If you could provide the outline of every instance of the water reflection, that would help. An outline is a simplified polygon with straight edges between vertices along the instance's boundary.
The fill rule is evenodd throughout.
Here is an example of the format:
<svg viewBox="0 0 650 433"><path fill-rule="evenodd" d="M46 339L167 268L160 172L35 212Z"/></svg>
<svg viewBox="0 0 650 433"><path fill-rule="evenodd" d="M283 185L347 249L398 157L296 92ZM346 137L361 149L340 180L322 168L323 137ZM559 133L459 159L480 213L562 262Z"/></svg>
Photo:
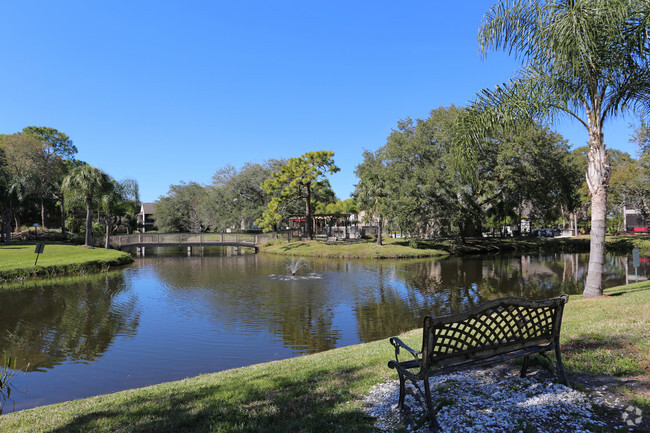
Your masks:
<svg viewBox="0 0 650 433"><path fill-rule="evenodd" d="M172 302L180 308L185 308L191 304L199 304L206 307L207 318L225 332L234 331L244 326L250 332L267 332L279 338L285 346L304 353L322 351L336 347L340 331L333 329L333 304L337 302L337 294L327 285L323 283L322 273L323 267L316 273L320 278L301 278L279 279L270 277L286 269L286 263L282 258L257 255L246 255L237 257L152 258L146 258L138 262L143 266L164 262L164 266L155 266L156 272ZM184 294L194 298L191 302Z"/></svg>
<svg viewBox="0 0 650 433"><path fill-rule="evenodd" d="M447 292L453 288L461 289L461 293L454 293L442 303L447 312L461 311L473 306L476 302L503 296L520 296L532 299L540 299L559 295L563 293L576 294L581 293L584 286L588 261L588 254L554 254L550 255L524 256L506 255L479 256L430 261L422 261L406 264L401 273L402 278L411 286L420 290L424 294L434 295L440 292ZM605 265L604 282L607 287L626 283L625 268L628 259L624 256L608 256ZM470 292L462 292L463 288Z"/></svg>
<svg viewBox="0 0 650 433"><path fill-rule="evenodd" d="M118 335L129 336L135 333L139 323L139 313L136 295L126 289L122 271L108 275L100 275L59 286L42 286L6 292L2 292L0 298L0 347L17 358L20 370L37 371L45 371L67 360L82 362L94 361L104 354Z"/></svg>
<svg viewBox="0 0 650 433"><path fill-rule="evenodd" d="M279 338L284 345L300 353L316 352L336 347L342 336L355 328L359 341L372 341L419 326L425 314L443 315L467 310L487 300L504 296L520 296L532 299L542 299L566 293L577 294L583 291L588 254L554 254L533 256L513 255L477 256L434 260L392 261L335 261L319 259L311 259L312 273L299 278L286 275L286 259L274 256L252 255L225 257L155 257L138 260L139 266L153 266L172 302L182 309L195 302L208 307L209 320L225 331L245 327L252 331L265 331ZM608 257L605 266L605 286L625 284L627 257Z"/></svg>

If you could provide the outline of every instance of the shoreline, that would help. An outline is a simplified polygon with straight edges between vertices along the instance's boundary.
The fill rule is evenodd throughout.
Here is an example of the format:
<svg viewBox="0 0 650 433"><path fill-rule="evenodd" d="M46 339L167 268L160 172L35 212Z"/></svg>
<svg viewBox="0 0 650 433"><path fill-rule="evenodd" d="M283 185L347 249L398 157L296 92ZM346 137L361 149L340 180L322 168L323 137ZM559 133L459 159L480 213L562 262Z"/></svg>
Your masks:
<svg viewBox="0 0 650 433"><path fill-rule="evenodd" d="M9 245L0 245L0 290L20 287L27 282L34 283L41 281L49 281L59 278L106 272L113 267L120 266L133 263L134 259L129 253L109 249L97 248L88 248L73 244L53 242L45 244L44 252L38 256L38 263L34 264L37 255L34 253L35 243L16 242Z"/></svg>
<svg viewBox="0 0 650 433"><path fill-rule="evenodd" d="M279 240L260 247L260 251L265 253L292 256L317 257L341 259L391 259L459 256L474 254L486 254L504 252L563 252L580 253L589 251L589 237L563 238L541 238L529 237L507 238L480 238L466 239L465 243L460 244L449 240L425 240L392 238L388 237L383 240L383 246L377 246L375 240L343 240L330 244L317 240L297 240L291 241ZM617 248L624 248L628 245L619 244Z"/></svg>
<svg viewBox="0 0 650 433"><path fill-rule="evenodd" d="M331 244L316 240L310 241L287 241L279 240L260 246L260 252L295 257L315 257L337 259L397 259L438 258L476 254L491 254L505 252L538 253L542 252L553 253L587 253L589 249L589 236L566 238L538 238L530 237L508 238L482 238L468 239L462 245L449 240L429 240L403 239L386 237L382 246L377 246L375 240L344 240ZM59 242L46 243L45 252L40 256L38 265L33 265L35 242L18 242L7 245L0 245L0 258L7 262L8 250L25 249L23 262L12 266L0 266L0 290L22 286L25 282L36 283L43 280L105 272L114 267L133 263L135 259L129 253L116 250L100 248L88 248L74 244ZM606 252L630 253L633 248L639 248L641 256L650 256L650 236L607 236ZM55 250L68 248L65 252Z"/></svg>

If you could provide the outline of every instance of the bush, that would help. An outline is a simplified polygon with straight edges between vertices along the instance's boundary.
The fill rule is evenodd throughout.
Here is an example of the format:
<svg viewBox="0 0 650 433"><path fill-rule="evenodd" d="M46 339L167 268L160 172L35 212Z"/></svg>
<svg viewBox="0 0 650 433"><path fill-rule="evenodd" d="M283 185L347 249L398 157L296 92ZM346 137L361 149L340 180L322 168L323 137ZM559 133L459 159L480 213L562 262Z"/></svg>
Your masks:
<svg viewBox="0 0 650 433"><path fill-rule="evenodd" d="M68 217L65 221L66 229L72 233L80 233L84 226L83 221L72 217Z"/></svg>

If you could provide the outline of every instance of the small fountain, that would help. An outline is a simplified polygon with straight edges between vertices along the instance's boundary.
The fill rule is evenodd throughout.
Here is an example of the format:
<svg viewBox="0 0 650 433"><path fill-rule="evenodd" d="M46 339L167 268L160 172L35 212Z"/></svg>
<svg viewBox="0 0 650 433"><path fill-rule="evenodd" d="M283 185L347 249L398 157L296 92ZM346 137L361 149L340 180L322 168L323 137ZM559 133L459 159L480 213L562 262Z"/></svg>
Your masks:
<svg viewBox="0 0 650 433"><path fill-rule="evenodd" d="M289 274L271 274L269 277L273 279L284 281L309 280L322 279L322 275L317 273L311 272L311 266L308 260L302 257L298 258L292 257L285 258L285 267ZM301 269L305 269L304 275L296 275Z"/></svg>
<svg viewBox="0 0 650 433"><path fill-rule="evenodd" d="M299 258L289 257L286 264L287 269L293 277L301 268L310 269L310 264L306 259L302 257Z"/></svg>

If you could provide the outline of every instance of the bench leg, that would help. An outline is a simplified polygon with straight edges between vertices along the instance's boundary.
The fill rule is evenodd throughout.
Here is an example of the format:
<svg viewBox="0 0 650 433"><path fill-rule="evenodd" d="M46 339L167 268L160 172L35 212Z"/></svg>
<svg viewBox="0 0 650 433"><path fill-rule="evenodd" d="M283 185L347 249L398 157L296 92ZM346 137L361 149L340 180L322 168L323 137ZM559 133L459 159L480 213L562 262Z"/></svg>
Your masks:
<svg viewBox="0 0 650 433"><path fill-rule="evenodd" d="M427 410L431 428L433 432L437 432L441 429L437 421L436 414L434 411L433 406L430 388L429 378L425 375L424 381L425 395L425 399Z"/></svg>
<svg viewBox="0 0 650 433"><path fill-rule="evenodd" d="M529 363L529 356L527 355L525 355L523 360L523 364L520 373L520 377L525 379L527 371Z"/></svg>
<svg viewBox="0 0 650 433"><path fill-rule="evenodd" d="M404 409L405 393L405 378L400 372L399 376L400 384L400 392L399 396L398 407L400 410Z"/></svg>
<svg viewBox="0 0 650 433"><path fill-rule="evenodd" d="M562 361L560 350L559 342L556 342L555 347L556 365L558 380L563 384L570 387L571 386L568 380Z"/></svg>

